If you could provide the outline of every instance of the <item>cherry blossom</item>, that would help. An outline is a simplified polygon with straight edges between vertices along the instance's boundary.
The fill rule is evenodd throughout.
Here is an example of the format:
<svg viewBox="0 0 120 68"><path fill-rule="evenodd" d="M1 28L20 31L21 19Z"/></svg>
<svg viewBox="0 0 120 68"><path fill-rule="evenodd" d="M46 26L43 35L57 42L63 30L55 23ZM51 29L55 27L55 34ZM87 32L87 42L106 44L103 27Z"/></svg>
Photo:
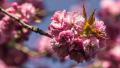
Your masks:
<svg viewBox="0 0 120 68"><path fill-rule="evenodd" d="M55 13L52 18L52 21L49 27L49 29L52 36L53 34L53 39L52 46L58 56L62 59L63 59L67 56L68 56L72 59L78 62L80 62L91 59L93 57L95 57L95 55L98 51L100 47L99 42L100 38L104 38L106 36L105 31L106 26L104 25L103 21L101 21L97 19L94 20L94 11L87 22L87 20L86 19L84 14L84 18L79 12L68 12L64 10L65 11L59 11L55 12ZM84 11L85 9L83 8L83 12L86 12Z"/></svg>

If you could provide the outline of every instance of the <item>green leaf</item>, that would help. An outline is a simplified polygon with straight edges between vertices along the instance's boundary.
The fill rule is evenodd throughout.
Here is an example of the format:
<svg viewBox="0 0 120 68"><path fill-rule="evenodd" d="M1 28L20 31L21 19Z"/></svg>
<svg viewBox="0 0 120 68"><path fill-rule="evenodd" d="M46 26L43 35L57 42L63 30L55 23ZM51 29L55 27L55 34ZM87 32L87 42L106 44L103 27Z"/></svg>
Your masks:
<svg viewBox="0 0 120 68"><path fill-rule="evenodd" d="M85 23L83 34L87 35L88 36L91 32L91 28L89 23L87 21L86 24Z"/></svg>
<svg viewBox="0 0 120 68"><path fill-rule="evenodd" d="M90 16L88 20L88 22L91 26L93 24L95 20L95 15L94 17L95 11L95 9Z"/></svg>
<svg viewBox="0 0 120 68"><path fill-rule="evenodd" d="M83 16L87 22L87 16L85 6L83 4Z"/></svg>

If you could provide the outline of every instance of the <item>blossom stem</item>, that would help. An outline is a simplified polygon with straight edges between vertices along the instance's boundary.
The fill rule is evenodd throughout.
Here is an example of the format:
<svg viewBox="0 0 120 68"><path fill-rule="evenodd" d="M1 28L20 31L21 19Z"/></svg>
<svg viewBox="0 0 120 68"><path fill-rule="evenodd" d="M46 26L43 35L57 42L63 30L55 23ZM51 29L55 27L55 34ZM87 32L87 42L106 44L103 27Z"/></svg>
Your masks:
<svg viewBox="0 0 120 68"><path fill-rule="evenodd" d="M16 17L15 17L2 8L0 6L0 11L7 15L13 19L17 21L19 22L17 23L19 23L25 28L29 29L34 32L38 33L42 35L44 35L51 38L53 37L49 34L38 28L37 27L26 24L25 22Z"/></svg>
<svg viewBox="0 0 120 68"><path fill-rule="evenodd" d="M12 45L13 47L16 48L17 50L21 51L29 55L30 57L39 57L39 56L44 56L45 54L39 52L38 51L34 51L34 50L29 49L28 47L25 46L21 46L20 44ZM17 46L16 46L17 45Z"/></svg>

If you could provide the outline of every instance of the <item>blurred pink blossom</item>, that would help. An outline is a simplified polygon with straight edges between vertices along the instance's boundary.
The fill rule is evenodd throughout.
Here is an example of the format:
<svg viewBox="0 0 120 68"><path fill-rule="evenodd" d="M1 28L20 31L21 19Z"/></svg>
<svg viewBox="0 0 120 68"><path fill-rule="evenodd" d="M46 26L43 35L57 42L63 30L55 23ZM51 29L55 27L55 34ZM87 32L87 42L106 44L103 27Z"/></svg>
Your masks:
<svg viewBox="0 0 120 68"><path fill-rule="evenodd" d="M35 13L35 9L32 4L28 3L25 3L21 5L19 5L15 2L11 5L13 6L7 9L6 10L11 14L21 19L26 22L29 22L27 21L31 18L30 17L34 16Z"/></svg>
<svg viewBox="0 0 120 68"><path fill-rule="evenodd" d="M116 40L116 39L120 32L120 29L118 25L120 25L120 19L119 21L120 16L119 18L120 14L120 0L101 0L101 9L99 13L101 19L105 22L106 26L106 31L111 41L112 40Z"/></svg>
<svg viewBox="0 0 120 68"><path fill-rule="evenodd" d="M110 53L114 58L115 59L120 61L120 45L119 44L117 45L112 49L111 48Z"/></svg>
<svg viewBox="0 0 120 68"><path fill-rule="evenodd" d="M111 64L109 61L102 61L102 67L105 68L110 68Z"/></svg>
<svg viewBox="0 0 120 68"><path fill-rule="evenodd" d="M109 12L114 15L120 14L120 1L118 0L119 1L111 0L102 0L101 3L101 7L103 10L107 10Z"/></svg>
<svg viewBox="0 0 120 68"><path fill-rule="evenodd" d="M0 68L8 68L8 67L1 59L0 62Z"/></svg>
<svg viewBox="0 0 120 68"><path fill-rule="evenodd" d="M0 39L3 41L0 41L0 44L9 43L7 42L11 41L12 38L16 39L20 38L19 39L20 42L22 39L22 41L27 38L30 32L29 30L24 28L20 25L19 26L18 22L15 21L10 18L9 16L5 15L0 19ZM31 23L28 23L30 20L33 15L34 17L35 12L35 8L29 3L25 3L21 5L19 5L15 2L13 3L11 3L11 7L7 8L6 11L12 15L18 18L19 18L25 22L29 24ZM22 31L21 33L19 32ZM8 34L9 32L9 36Z"/></svg>
<svg viewBox="0 0 120 68"><path fill-rule="evenodd" d="M51 40L51 38L44 36L42 36L38 41L37 43L39 52L44 53L48 51L52 51Z"/></svg>

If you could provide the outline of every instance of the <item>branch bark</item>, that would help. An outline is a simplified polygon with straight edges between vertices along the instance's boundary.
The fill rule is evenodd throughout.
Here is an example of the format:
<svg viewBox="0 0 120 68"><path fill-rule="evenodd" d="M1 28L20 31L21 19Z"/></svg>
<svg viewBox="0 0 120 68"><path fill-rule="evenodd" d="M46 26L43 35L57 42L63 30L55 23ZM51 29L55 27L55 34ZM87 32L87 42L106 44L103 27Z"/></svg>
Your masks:
<svg viewBox="0 0 120 68"><path fill-rule="evenodd" d="M25 28L26 28L34 32L38 33L42 35L44 35L51 38L53 37L49 34L45 32L37 27L26 24L25 22L16 17L15 17L2 8L0 6L0 11L7 15L18 22L19 23Z"/></svg>

